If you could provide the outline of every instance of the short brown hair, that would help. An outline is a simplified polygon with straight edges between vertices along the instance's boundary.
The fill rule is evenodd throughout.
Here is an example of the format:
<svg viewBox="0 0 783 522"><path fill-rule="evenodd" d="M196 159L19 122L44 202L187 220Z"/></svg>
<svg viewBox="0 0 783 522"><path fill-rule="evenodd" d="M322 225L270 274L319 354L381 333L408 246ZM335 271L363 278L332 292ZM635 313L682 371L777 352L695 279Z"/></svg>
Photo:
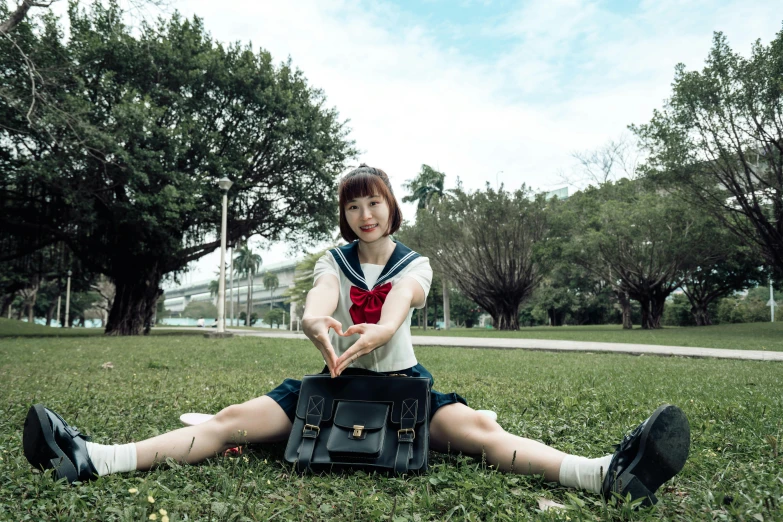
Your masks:
<svg viewBox="0 0 783 522"><path fill-rule="evenodd" d="M368 197L376 194L382 196L389 207L389 219L387 231L384 235L394 234L402 224L402 214L394 194L387 174L381 169L370 167L365 164L361 165L344 176L339 185L339 220L341 236L349 243L355 241L358 237L349 226L345 217L345 207L350 201L360 197Z"/></svg>

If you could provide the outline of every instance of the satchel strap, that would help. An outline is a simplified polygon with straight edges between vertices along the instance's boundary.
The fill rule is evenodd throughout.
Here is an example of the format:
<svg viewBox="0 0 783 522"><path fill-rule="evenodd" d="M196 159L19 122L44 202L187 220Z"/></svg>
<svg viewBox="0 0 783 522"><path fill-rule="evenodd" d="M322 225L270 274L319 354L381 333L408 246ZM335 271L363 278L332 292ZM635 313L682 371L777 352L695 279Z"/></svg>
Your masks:
<svg viewBox="0 0 783 522"><path fill-rule="evenodd" d="M415 439L415 427L417 418L418 400L414 399L405 399L402 404L400 422L400 429L398 431L398 445L395 460L395 473L400 475L406 473L409 468L409 462L412 457L413 443Z"/></svg>
<svg viewBox="0 0 783 522"><path fill-rule="evenodd" d="M305 424L302 434L302 440L299 447L297 463L297 472L304 473L309 469L317 437L320 433L320 424L323 416L323 412L325 401L323 397L319 396L311 396L308 402L307 413L305 419Z"/></svg>

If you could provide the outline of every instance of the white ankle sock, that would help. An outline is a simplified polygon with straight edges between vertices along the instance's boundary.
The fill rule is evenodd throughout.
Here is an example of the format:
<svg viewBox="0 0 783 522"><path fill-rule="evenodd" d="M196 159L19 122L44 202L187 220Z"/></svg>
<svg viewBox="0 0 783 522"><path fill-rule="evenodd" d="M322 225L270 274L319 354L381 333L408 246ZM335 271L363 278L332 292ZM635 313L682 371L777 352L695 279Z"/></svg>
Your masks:
<svg viewBox="0 0 783 522"><path fill-rule="evenodd" d="M136 470L137 460L135 444L131 443L122 445L102 445L89 442L86 442L88 455L96 469L99 476L107 475L112 473L125 472Z"/></svg>
<svg viewBox="0 0 783 522"><path fill-rule="evenodd" d="M583 457L572 455L567 455L562 461L559 473L559 481L563 486L578 488L597 493L601 492L602 482L602 477L605 477L613 455L610 454L600 458L590 459Z"/></svg>

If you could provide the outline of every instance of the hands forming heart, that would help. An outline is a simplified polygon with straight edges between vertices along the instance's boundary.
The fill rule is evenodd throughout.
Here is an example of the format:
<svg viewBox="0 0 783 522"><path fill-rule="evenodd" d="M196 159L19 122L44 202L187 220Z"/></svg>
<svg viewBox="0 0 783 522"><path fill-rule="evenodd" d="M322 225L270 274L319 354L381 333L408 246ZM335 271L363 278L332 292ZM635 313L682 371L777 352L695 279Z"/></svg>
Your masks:
<svg viewBox="0 0 783 522"><path fill-rule="evenodd" d="M343 332L341 323L333 318L328 316L303 318L303 331L321 353L332 377L338 376L353 362L360 357L387 343L395 332L387 326L368 323L353 325ZM330 329L334 329L337 334L343 337L359 334L359 339L338 358L330 341L328 333Z"/></svg>

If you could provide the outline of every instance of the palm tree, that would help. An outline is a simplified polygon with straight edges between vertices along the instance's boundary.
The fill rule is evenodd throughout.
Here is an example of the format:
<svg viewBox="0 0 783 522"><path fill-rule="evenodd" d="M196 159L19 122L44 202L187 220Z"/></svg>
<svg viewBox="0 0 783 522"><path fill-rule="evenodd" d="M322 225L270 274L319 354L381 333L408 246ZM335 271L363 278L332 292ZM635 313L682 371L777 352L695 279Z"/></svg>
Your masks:
<svg viewBox="0 0 783 522"><path fill-rule="evenodd" d="M410 191L410 194L402 198L402 202L417 202L417 209L431 209L435 202L439 199L448 196L448 192L444 191L444 186L445 174L440 172L425 164L423 164L419 173L412 180L408 180L402 187Z"/></svg>
<svg viewBox="0 0 783 522"><path fill-rule="evenodd" d="M403 197L402 202L417 202L417 209L423 211L432 211L436 203L441 199L445 197L451 197L450 191L444 191L444 186L445 174L436 170L425 164L423 164L419 173L412 179L402 186L411 192L408 196ZM444 276L443 281L444 323L445 329L449 328L450 317L449 286L447 281ZM424 312L424 329L427 330L428 307L425 301ZM437 312L435 319L437 323Z"/></svg>
<svg viewBox="0 0 783 522"><path fill-rule="evenodd" d="M259 269L263 262L261 256L253 251L246 243L245 245L239 249L238 254L234 261L235 266L238 274L247 276L248 280L247 307L245 325L250 327L250 317L252 309L252 288L253 278Z"/></svg>
<svg viewBox="0 0 783 522"><path fill-rule="evenodd" d="M279 280L277 275L266 270L263 277L263 285L265 290L270 290L272 296L270 302L270 312L272 309L274 295L274 291L279 287Z"/></svg>
<svg viewBox="0 0 783 522"><path fill-rule="evenodd" d="M219 293L219 281L217 280L211 280L208 286L211 298L217 298Z"/></svg>

